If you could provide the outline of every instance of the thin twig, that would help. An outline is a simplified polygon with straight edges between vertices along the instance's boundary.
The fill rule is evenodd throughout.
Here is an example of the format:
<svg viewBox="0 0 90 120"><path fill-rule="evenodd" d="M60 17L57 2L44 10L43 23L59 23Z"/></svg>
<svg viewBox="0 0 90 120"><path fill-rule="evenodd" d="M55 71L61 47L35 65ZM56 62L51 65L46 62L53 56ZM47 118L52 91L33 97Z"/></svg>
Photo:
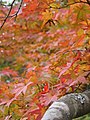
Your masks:
<svg viewBox="0 0 90 120"><path fill-rule="evenodd" d="M15 0L13 0L13 2L12 3L9 11L2 24L0 27L0 31L1 30L8 18L10 14L13 7L13 5L15 2Z"/></svg>
<svg viewBox="0 0 90 120"><path fill-rule="evenodd" d="M7 15L3 21L2 26L1 24L0 30L1 30L8 18L13 17L15 17L15 21L16 19L22 5L23 1L24 0L21 0L19 7L16 13L12 15L10 15L11 11L16 0L13 0L12 4L8 6L11 6L9 11ZM3 18L4 18L4 17L3 16Z"/></svg>
<svg viewBox="0 0 90 120"><path fill-rule="evenodd" d="M16 13L8 16L8 18L14 17L17 17L18 14L22 5L23 1L24 0L21 0L19 7ZM5 19L7 17L0 17L0 18ZM15 19L16 19L17 18L15 18Z"/></svg>
<svg viewBox="0 0 90 120"><path fill-rule="evenodd" d="M21 0L19 7L17 11L12 17L15 16L15 21L20 10L23 3L23 0Z"/></svg>

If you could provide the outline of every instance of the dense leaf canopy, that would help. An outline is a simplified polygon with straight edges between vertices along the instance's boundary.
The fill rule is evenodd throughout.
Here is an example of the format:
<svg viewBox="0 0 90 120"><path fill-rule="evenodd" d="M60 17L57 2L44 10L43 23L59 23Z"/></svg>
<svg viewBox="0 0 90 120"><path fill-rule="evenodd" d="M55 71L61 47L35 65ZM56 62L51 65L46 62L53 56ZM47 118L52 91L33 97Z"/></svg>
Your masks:
<svg viewBox="0 0 90 120"><path fill-rule="evenodd" d="M66 0L62 1L58 0L22 0L17 3L16 5L15 0L9 5L5 5L2 1L0 4L0 24L1 28L0 33L0 120L9 120L10 117L13 120L40 120L48 107L51 103L67 93L82 91L89 85L90 73L90 2L87 0L70 0L66 1Z"/></svg>

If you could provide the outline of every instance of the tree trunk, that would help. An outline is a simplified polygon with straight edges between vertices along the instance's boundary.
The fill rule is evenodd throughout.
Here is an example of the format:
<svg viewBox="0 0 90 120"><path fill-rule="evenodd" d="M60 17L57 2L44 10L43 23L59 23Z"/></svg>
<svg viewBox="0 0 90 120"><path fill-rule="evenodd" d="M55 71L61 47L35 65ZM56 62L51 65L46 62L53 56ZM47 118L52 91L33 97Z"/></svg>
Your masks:
<svg viewBox="0 0 90 120"><path fill-rule="evenodd" d="M76 118L86 114L90 112L90 90L88 90L82 93L74 93L68 94L62 97L51 105L47 110L46 112L41 120L73 120L71 119Z"/></svg>

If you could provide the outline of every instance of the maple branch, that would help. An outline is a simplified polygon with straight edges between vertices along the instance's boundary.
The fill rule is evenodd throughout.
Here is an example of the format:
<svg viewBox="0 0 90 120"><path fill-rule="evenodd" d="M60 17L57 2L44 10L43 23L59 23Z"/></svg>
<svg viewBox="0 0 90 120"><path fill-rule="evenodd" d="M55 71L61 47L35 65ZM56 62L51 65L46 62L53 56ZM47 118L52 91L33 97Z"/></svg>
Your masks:
<svg viewBox="0 0 90 120"><path fill-rule="evenodd" d="M41 120L73 120L71 119L79 117L88 113L90 113L90 90L86 90L85 92L81 93L74 93L68 94L62 97L51 105L46 112Z"/></svg>
<svg viewBox="0 0 90 120"><path fill-rule="evenodd" d="M87 2L90 6L90 0L87 0Z"/></svg>
<svg viewBox="0 0 90 120"><path fill-rule="evenodd" d="M9 6L10 6L9 12L8 13L3 21L2 25L0 27L0 31L6 22L7 20L7 19L11 17L15 17L15 21L16 19L22 5L23 1L24 0L21 0L19 7L16 13L12 15L10 15L11 12L14 4L16 0L13 0L12 4L8 5ZM1 5L3 5L2 3ZM6 6L5 4L4 6Z"/></svg>
<svg viewBox="0 0 90 120"><path fill-rule="evenodd" d="M82 3L83 4L88 4L88 2L82 1L77 1L79 2L75 1L74 3L69 3L71 4L66 5L66 7L76 4Z"/></svg>
<svg viewBox="0 0 90 120"><path fill-rule="evenodd" d="M54 7L50 6L50 8L54 8L54 9L62 9L62 8L65 8L74 5L74 4L79 4L79 3L86 4L90 5L90 1L89 0L87 0L87 2L84 1L76 1L72 3L69 3L70 4L64 5L64 6L61 6L57 8L54 8ZM89 2L88 1L89 1Z"/></svg>

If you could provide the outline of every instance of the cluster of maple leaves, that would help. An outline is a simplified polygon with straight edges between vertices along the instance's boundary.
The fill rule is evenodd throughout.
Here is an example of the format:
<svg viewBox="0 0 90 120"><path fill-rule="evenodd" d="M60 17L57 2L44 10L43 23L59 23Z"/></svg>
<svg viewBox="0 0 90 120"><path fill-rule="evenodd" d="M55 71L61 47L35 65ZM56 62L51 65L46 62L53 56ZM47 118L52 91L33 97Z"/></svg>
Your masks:
<svg viewBox="0 0 90 120"><path fill-rule="evenodd" d="M0 32L0 120L10 120L8 119L16 120L40 120L48 107L51 103L55 101L62 96L68 93L81 91L84 90L84 86L90 83L89 79L90 69L90 6L87 4L79 3L78 4L79 0L69 0L67 5L67 7L62 5L54 0L25 0L20 11L18 14L16 21L15 22L13 17L9 18L3 27ZM3 18L5 14L9 8L2 7L0 10L0 24L2 24ZM18 4L12 9L11 16L18 10ZM76 4L72 3L76 2Z"/></svg>

